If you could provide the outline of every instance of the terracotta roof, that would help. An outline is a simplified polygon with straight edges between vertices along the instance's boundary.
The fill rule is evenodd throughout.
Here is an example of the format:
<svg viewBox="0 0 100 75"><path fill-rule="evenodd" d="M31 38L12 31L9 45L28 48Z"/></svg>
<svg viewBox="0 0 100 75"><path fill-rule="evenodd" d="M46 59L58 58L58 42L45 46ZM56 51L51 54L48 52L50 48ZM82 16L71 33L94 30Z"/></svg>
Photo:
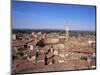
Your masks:
<svg viewBox="0 0 100 75"><path fill-rule="evenodd" d="M30 51L29 53L28 51L28 56L35 56L36 55L36 51Z"/></svg>
<svg viewBox="0 0 100 75"><path fill-rule="evenodd" d="M35 65L33 63L26 60L20 60L22 61L17 61L14 63L18 64L18 65L15 70L14 73L18 73L22 71L32 70L30 69L35 70Z"/></svg>
<svg viewBox="0 0 100 75"><path fill-rule="evenodd" d="M33 41L33 39L29 40L27 40L19 41L15 43L13 41L12 45L13 47L22 46L28 43Z"/></svg>
<svg viewBox="0 0 100 75"><path fill-rule="evenodd" d="M46 54L42 53L38 55L37 60L44 60L45 59L45 55Z"/></svg>

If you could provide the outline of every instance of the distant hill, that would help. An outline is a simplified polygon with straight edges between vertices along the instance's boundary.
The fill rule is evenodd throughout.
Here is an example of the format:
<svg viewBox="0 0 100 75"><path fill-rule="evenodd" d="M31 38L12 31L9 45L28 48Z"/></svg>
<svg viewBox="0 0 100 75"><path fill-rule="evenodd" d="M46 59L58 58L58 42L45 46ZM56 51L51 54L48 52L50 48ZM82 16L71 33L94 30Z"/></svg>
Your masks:
<svg viewBox="0 0 100 75"><path fill-rule="evenodd" d="M65 30L53 29L12 29L12 33L27 33L31 34L33 32L47 32L45 33L56 32L65 33ZM82 35L86 35L90 34L91 35L95 35L97 33L94 31L87 31L75 30L70 30L69 33L70 36L75 35L81 34Z"/></svg>

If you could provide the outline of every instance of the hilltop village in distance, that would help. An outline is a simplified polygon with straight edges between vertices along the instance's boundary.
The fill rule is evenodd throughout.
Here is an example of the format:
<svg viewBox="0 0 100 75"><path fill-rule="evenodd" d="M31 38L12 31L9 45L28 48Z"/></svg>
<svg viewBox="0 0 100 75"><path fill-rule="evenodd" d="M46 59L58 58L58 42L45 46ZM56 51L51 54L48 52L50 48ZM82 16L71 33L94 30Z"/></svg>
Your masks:
<svg viewBox="0 0 100 75"><path fill-rule="evenodd" d="M66 26L64 31L46 31L48 32L44 31L34 31L27 33L27 31L23 30L26 32L19 31L15 31L17 32L12 31L12 74L27 73L43 72L60 71L77 70L91 69L95 69L96 67L96 41L95 32L88 32L82 31L84 32L78 31L79 32L69 31L69 26Z"/></svg>

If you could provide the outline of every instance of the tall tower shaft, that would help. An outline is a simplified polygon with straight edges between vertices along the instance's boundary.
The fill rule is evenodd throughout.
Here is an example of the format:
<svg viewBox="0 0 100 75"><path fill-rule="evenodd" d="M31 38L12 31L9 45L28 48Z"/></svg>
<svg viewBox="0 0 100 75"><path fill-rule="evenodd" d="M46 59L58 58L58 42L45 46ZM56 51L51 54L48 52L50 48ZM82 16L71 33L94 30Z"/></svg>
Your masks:
<svg viewBox="0 0 100 75"><path fill-rule="evenodd" d="M65 27L65 50L68 50L68 44L69 32L69 26L67 24Z"/></svg>
<svg viewBox="0 0 100 75"><path fill-rule="evenodd" d="M69 35L69 26L67 24L65 27L65 31L66 41L68 41Z"/></svg>

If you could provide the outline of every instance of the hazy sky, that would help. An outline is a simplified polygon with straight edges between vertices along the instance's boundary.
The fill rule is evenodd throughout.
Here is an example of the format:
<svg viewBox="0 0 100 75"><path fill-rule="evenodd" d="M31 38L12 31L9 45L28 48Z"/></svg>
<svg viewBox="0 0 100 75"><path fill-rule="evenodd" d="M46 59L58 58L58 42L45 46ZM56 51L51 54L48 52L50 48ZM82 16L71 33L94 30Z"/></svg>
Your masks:
<svg viewBox="0 0 100 75"><path fill-rule="evenodd" d="M12 26L13 28L28 29L64 29L64 27L68 22L70 30L93 30L94 32L95 28L95 14L96 14L95 10L95 6L85 6L71 5L65 4L67 5L61 4L52 4L44 3L28 2L19 2L13 1L12 6Z"/></svg>

